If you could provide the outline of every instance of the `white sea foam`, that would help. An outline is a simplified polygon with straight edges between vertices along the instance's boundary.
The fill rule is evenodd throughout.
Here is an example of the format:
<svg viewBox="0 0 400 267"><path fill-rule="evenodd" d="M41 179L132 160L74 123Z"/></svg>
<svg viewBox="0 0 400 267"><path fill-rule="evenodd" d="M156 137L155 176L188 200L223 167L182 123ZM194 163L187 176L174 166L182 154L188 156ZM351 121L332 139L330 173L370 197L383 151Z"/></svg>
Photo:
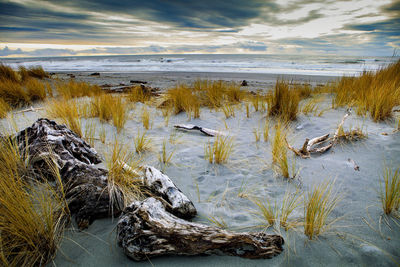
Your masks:
<svg viewBox="0 0 400 267"><path fill-rule="evenodd" d="M221 72L244 73L291 74L331 76L352 75L356 75L365 70L377 70L398 59L398 57L353 57L319 56L277 55L146 55L134 55L128 56L59 57L35 58L2 59L3 62L10 65L16 69L20 64L28 67L37 65L41 65L46 70L50 72L57 71L91 71L114 72Z"/></svg>

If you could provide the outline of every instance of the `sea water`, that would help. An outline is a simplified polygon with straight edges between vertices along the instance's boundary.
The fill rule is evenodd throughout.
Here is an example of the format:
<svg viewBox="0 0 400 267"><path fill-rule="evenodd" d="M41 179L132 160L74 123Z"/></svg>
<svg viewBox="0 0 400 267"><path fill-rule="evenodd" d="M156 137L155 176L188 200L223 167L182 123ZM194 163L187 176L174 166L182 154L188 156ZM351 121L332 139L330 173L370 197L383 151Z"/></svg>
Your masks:
<svg viewBox="0 0 400 267"><path fill-rule="evenodd" d="M379 69L399 59L400 57L359 57L324 55L311 56L309 55L258 55L228 54L210 54L206 55L202 54L196 55L132 55L110 56L79 56L57 57L17 58L4 58L0 60L2 62L16 68L21 65L28 67L40 65L48 72L96 71L117 73L122 72L198 72L245 73L276 74L333 76L352 75L358 75L366 70L371 71Z"/></svg>

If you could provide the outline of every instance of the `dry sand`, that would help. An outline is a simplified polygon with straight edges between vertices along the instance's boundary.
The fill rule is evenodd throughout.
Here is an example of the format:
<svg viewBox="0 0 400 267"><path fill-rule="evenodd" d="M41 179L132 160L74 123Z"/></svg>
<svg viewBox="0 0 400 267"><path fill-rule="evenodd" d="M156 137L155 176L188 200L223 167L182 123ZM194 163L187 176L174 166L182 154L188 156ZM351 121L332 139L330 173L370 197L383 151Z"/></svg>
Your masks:
<svg viewBox="0 0 400 267"><path fill-rule="evenodd" d="M151 266L253 266L394 266L400 262L400 226L390 219L384 219L379 198L379 182L385 162L394 166L400 166L400 133L383 135L383 131L391 134L395 126L394 121L374 123L368 118L359 117L354 114L344 124L345 130L358 126L368 133L368 138L357 142L340 144L325 154L306 159L296 158L289 152L290 164L295 163L300 173L291 182L274 173L271 167L271 142L255 142L253 129L261 129L265 114L251 110L250 118L246 118L245 106L240 104L235 112L235 117L226 119L223 113L201 108L200 118L189 122L202 126L225 131L234 138L234 151L226 165L211 165L204 158L204 146L214 139L197 133L184 132L173 129L174 124L188 122L185 113L171 117L167 127L160 111L150 106L152 128L146 132L152 140L153 150L145 154L145 162L163 169L157 159L163 140L176 139L167 145L169 151L175 151L170 165L164 168L165 172L194 203L199 214L194 221L212 224L206 218L211 215L223 219L231 230L261 230L253 227L260 223L251 211L257 208L249 199L238 197L240 190L244 189L246 194L280 203L286 190L295 190L297 186L306 194L313 186L329 179L336 179L335 188L342 195L342 200L331 215L330 220L341 218L328 232L322 234L318 240L308 241L301 226L286 232L282 229L260 229L271 233L278 230L286 240L284 254L269 260L251 260L225 256L169 257L154 258L149 262L134 263L124 255L115 240L115 228L118 218L97 220L85 231L68 231L55 261L56 266ZM275 75L172 73L102 74L98 77L88 76L88 73L76 73L76 78L102 84L129 84L129 80L147 80L150 86L166 88L179 82L202 78L249 81L250 88L267 89L277 80ZM346 109L330 110L331 96L326 95L318 110L328 109L321 117L300 115L297 121L293 122L289 136L289 142L300 148L305 139L328 133L333 134ZM125 128L118 137L120 141L133 149L133 139L139 129L144 131L140 118L143 104L138 103L130 112L131 119L126 123ZM15 116L20 129L31 125L37 118L45 116L45 112L27 114ZM296 79L318 83L325 82L333 77L313 77L303 76ZM107 135L107 142L112 143L116 132L113 126L104 123ZM303 207L299 206L291 215L291 219L302 219ZM98 135L101 127L98 119L83 119L83 126L96 122ZM107 150L98 140L94 147L102 154ZM355 171L349 161L349 157L360 166L360 171ZM270 130L271 139L275 134Z"/></svg>

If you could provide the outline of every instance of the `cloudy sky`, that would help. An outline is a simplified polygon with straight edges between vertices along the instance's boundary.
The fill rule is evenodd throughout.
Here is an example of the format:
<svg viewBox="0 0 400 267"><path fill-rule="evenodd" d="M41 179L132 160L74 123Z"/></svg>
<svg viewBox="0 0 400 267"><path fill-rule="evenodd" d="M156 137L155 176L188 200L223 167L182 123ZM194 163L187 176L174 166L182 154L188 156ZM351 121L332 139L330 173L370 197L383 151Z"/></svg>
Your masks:
<svg viewBox="0 0 400 267"><path fill-rule="evenodd" d="M241 0L72 0L0 0L0 57L38 56L100 55L143 54L211 53L304 54L321 54L391 56L395 50L400 48L400 0Z"/></svg>

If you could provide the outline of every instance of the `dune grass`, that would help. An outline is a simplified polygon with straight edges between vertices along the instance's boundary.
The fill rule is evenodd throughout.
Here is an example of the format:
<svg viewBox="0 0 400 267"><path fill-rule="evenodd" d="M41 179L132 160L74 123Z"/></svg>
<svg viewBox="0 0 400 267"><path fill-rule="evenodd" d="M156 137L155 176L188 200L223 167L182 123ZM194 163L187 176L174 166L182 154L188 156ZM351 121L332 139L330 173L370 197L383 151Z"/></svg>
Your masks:
<svg viewBox="0 0 400 267"><path fill-rule="evenodd" d="M197 119L200 115L200 105L199 100L193 92L188 86L184 85L179 85L174 88L168 90L166 94L167 101L172 108L175 114L178 114L185 111L187 115L190 119L192 116Z"/></svg>
<svg viewBox="0 0 400 267"><path fill-rule="evenodd" d="M300 97L298 91L290 86L289 82L280 80L277 80L274 90L273 94L268 98L268 116L276 116L280 117L284 121L291 121L296 119L299 109L299 105Z"/></svg>
<svg viewBox="0 0 400 267"><path fill-rule="evenodd" d="M269 122L270 121L266 120L263 126L263 132L262 130L264 142L268 142L269 138L269 131L270 125L269 127Z"/></svg>
<svg viewBox="0 0 400 267"><path fill-rule="evenodd" d="M332 190L335 182L336 181L325 181L320 184L313 187L312 190L307 193L304 199L304 234L311 240L317 237L331 227L333 223L338 219L328 222L328 218L331 213L337 205L340 200L340 196Z"/></svg>
<svg viewBox="0 0 400 267"><path fill-rule="evenodd" d="M42 66L34 66L27 69L23 66L19 66L19 73L22 81L29 79L29 77L40 79L49 78L49 74L44 70Z"/></svg>
<svg viewBox="0 0 400 267"><path fill-rule="evenodd" d="M2 266L44 266L54 257L63 236L63 231L69 220L69 211L65 199L59 172L55 173L55 182L56 188L45 182L37 180L29 171L28 166L28 157L21 154L15 141L11 139L1 139L0 144L0 231L1 236L0 249L0 261Z"/></svg>
<svg viewBox="0 0 400 267"><path fill-rule="evenodd" d="M287 155L287 148L285 140L287 128L280 122L278 122L275 126L275 133L272 146L272 155L273 163L276 167L278 171L283 177L288 178L289 178L289 165Z"/></svg>
<svg viewBox="0 0 400 267"><path fill-rule="evenodd" d="M70 80L67 82L58 81L55 86L57 91L64 99L68 99L86 96L90 96L88 97L99 95L102 93L102 89L97 85L92 85L88 83L84 82L79 82L72 80Z"/></svg>
<svg viewBox="0 0 400 267"><path fill-rule="evenodd" d="M117 96L113 97L113 103L112 116L113 124L116 128L118 133L124 128L124 126L128 119L128 103L120 96Z"/></svg>
<svg viewBox="0 0 400 267"><path fill-rule="evenodd" d="M15 83L19 83L20 79L18 73L13 70L10 66L5 65L2 63L0 63L0 81L4 81L5 80L10 81Z"/></svg>
<svg viewBox="0 0 400 267"><path fill-rule="evenodd" d="M143 89L145 88L141 85L137 85L137 86L132 87L127 96L130 101L133 102L140 102L145 103L145 102L150 100L152 95L151 95L150 91Z"/></svg>
<svg viewBox="0 0 400 267"><path fill-rule="evenodd" d="M400 207L400 166L395 169L389 166L385 165L383 171L382 179L380 181L380 197L383 210L386 215L390 214L394 211L398 211Z"/></svg>
<svg viewBox="0 0 400 267"><path fill-rule="evenodd" d="M231 117L235 117L235 106L232 104L228 102L229 103L224 103L221 108L226 118L227 119Z"/></svg>
<svg viewBox="0 0 400 267"><path fill-rule="evenodd" d="M36 79L31 78L25 81L25 85L26 91L30 98L30 101L44 100L47 96L46 84L43 83Z"/></svg>
<svg viewBox="0 0 400 267"><path fill-rule="evenodd" d="M348 130L346 132L343 127L342 125L338 130L337 134L337 138L339 141L346 142L356 141L359 140L366 139L368 136L367 131L366 133L363 129L363 127L356 127L354 128L350 126Z"/></svg>
<svg viewBox="0 0 400 267"><path fill-rule="evenodd" d="M246 113L246 117L249 118L250 118L250 105L247 101L245 104Z"/></svg>
<svg viewBox="0 0 400 267"><path fill-rule="evenodd" d="M342 77L337 83L332 85L333 92L335 93L333 105L334 107L347 106L357 106L356 112L360 115L369 112L371 119L376 122L384 120L392 116L392 108L400 104L400 60L384 68L383 68L375 72L365 71L358 77Z"/></svg>
<svg viewBox="0 0 400 267"><path fill-rule="evenodd" d="M139 130L138 132L134 139L135 151L139 154L150 149L151 139L150 139L146 136L146 132L141 133Z"/></svg>
<svg viewBox="0 0 400 267"><path fill-rule="evenodd" d="M160 153L159 154L159 159L160 163L164 164L165 166L169 165L171 161L175 151L167 152L167 140L163 140L163 141Z"/></svg>
<svg viewBox="0 0 400 267"><path fill-rule="evenodd" d="M255 128L253 128L253 133L255 140L255 142L259 142L261 137L261 131L259 129Z"/></svg>
<svg viewBox="0 0 400 267"><path fill-rule="evenodd" d="M12 107L19 107L27 105L31 103L30 97L23 87L19 82L15 82L11 80L0 80L0 97Z"/></svg>
<svg viewBox="0 0 400 267"><path fill-rule="evenodd" d="M106 165L109 171L108 175L108 179L111 201L116 202L124 206L122 208L129 204L133 201L142 199L145 192L141 180L139 176L142 160L129 152L128 146L119 143L117 137L116 137L110 151L106 155ZM123 203L121 203L122 200L115 197L119 194L114 194L115 190L121 190L124 196Z"/></svg>
<svg viewBox="0 0 400 267"><path fill-rule="evenodd" d="M267 197L266 201L262 201L262 200L255 198L254 198L250 200L257 206L257 210L253 211L253 215L254 214L259 217L261 224L260 226L263 227L267 228L271 226L274 226L278 219L278 210L277 202L271 203L269 199Z"/></svg>
<svg viewBox="0 0 400 267"><path fill-rule="evenodd" d="M319 97L312 97L312 98L305 102L304 103L301 107L301 112L305 115L307 115L311 113L315 115L316 115L319 108L319 103L323 101L323 98Z"/></svg>
<svg viewBox="0 0 400 267"><path fill-rule="evenodd" d="M8 115L7 114L11 109L11 108L1 97L0 99L0 118L4 118Z"/></svg>
<svg viewBox="0 0 400 267"><path fill-rule="evenodd" d="M209 163L222 164L227 162L232 152L233 148L233 139L229 137L226 137L218 135L219 136L216 136L214 141L211 145L211 143L206 144L205 149L205 157L208 161Z"/></svg>
<svg viewBox="0 0 400 267"><path fill-rule="evenodd" d="M281 204L280 214L279 218L280 226L284 228L286 231L291 228L297 225L297 221L290 221L289 218L293 211L300 206L302 201L303 195L302 191L298 189L297 188L295 192L290 192L290 190L286 189L284 197Z"/></svg>
<svg viewBox="0 0 400 267"><path fill-rule="evenodd" d="M150 114L148 108L145 106L143 106L141 116L141 118L143 126L146 130L150 129Z"/></svg>
<svg viewBox="0 0 400 267"><path fill-rule="evenodd" d="M79 111L76 101L72 100L67 101L63 100L56 100L54 99L46 103L46 111L48 115L53 118L57 118L70 129L74 132L80 137L84 136L83 135Z"/></svg>

